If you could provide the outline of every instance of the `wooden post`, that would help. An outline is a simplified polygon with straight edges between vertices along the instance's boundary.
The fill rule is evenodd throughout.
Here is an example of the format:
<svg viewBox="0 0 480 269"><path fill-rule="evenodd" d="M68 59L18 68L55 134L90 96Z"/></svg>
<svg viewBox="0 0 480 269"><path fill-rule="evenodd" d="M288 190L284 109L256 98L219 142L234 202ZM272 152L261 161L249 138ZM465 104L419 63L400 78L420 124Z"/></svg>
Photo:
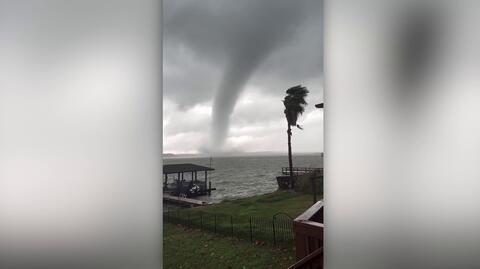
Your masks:
<svg viewBox="0 0 480 269"><path fill-rule="evenodd" d="M180 173L178 173L177 178L177 194L178 198L180 196L181 188Z"/></svg>
<svg viewBox="0 0 480 269"><path fill-rule="evenodd" d="M182 197L184 195L183 191L184 191L183 185L184 181L184 172L182 172L181 175L181 181L180 190L182 193Z"/></svg>
<svg viewBox="0 0 480 269"><path fill-rule="evenodd" d="M207 188L207 179L208 177L207 170L205 170L205 177L204 181L205 185L205 188Z"/></svg>
<svg viewBox="0 0 480 269"><path fill-rule="evenodd" d="M295 245L296 259L297 261L308 255L308 251L307 247L308 241L308 237L305 235L301 233L297 232L295 232L295 237L294 239Z"/></svg>
<svg viewBox="0 0 480 269"><path fill-rule="evenodd" d="M208 194L211 195L211 181L209 181L209 185Z"/></svg>

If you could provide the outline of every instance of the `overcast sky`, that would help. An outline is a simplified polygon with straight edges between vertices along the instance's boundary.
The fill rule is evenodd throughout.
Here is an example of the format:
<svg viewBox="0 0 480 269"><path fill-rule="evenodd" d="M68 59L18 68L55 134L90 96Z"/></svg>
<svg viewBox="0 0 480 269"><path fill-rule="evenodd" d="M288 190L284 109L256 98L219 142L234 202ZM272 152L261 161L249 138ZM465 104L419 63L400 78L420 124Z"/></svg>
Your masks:
<svg viewBox="0 0 480 269"><path fill-rule="evenodd" d="M323 101L322 2L317 0L301 0L297 1L281 0L165 0L164 5L164 92L163 99L164 153L202 153L210 150L232 152L287 151L286 122L283 112L284 107L282 102L287 88L300 84L306 86L310 92L307 98L308 105L305 112L299 119L299 124L305 127L303 131L295 129L292 143L294 152L323 152L323 111L315 108L315 104Z"/></svg>

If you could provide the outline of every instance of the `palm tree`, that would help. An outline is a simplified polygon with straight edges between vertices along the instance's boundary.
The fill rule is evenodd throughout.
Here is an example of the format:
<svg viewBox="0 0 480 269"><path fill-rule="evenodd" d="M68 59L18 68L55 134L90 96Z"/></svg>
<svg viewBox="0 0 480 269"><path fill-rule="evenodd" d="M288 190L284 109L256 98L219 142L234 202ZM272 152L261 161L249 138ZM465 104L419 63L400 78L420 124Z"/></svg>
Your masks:
<svg viewBox="0 0 480 269"><path fill-rule="evenodd" d="M306 87L300 86L302 85L297 85L286 90L286 95L283 101L285 108L284 112L287 120L288 149L289 165L291 185L292 189L294 187L293 168L292 160L291 139L292 134L291 127L292 125L302 130L302 127L296 123L299 116L303 113L307 104L305 98L309 92Z"/></svg>

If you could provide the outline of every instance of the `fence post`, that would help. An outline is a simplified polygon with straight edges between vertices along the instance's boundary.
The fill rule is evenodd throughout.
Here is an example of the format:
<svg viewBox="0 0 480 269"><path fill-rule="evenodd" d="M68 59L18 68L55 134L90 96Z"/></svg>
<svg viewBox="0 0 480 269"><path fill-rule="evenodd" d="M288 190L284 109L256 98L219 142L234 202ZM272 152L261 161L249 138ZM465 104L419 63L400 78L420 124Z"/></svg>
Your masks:
<svg viewBox="0 0 480 269"><path fill-rule="evenodd" d="M252 218L250 215L249 219L250 235L250 239L251 243L253 242L253 238L252 223Z"/></svg>
<svg viewBox="0 0 480 269"><path fill-rule="evenodd" d="M274 215L272 219L273 233L273 237L274 245L276 245L276 238L275 223L275 217Z"/></svg>
<svg viewBox="0 0 480 269"><path fill-rule="evenodd" d="M217 214L214 215L215 220L214 233L217 233Z"/></svg>
<svg viewBox="0 0 480 269"><path fill-rule="evenodd" d="M232 238L234 234L233 231L233 218L234 217L230 216L230 222L231 228L231 232Z"/></svg>

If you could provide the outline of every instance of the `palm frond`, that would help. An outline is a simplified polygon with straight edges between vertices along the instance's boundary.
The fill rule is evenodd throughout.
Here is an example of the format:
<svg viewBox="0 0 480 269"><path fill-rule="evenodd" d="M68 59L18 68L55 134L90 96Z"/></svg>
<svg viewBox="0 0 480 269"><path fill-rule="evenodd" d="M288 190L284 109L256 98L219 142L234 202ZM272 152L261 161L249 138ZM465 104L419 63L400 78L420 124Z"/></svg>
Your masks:
<svg viewBox="0 0 480 269"><path fill-rule="evenodd" d="M297 126L296 122L298 118L305 110L305 106L308 104L305 99L309 92L306 87L300 86L302 85L297 85L286 90L286 95L283 101L285 108L284 112L286 116L289 125L293 126Z"/></svg>

